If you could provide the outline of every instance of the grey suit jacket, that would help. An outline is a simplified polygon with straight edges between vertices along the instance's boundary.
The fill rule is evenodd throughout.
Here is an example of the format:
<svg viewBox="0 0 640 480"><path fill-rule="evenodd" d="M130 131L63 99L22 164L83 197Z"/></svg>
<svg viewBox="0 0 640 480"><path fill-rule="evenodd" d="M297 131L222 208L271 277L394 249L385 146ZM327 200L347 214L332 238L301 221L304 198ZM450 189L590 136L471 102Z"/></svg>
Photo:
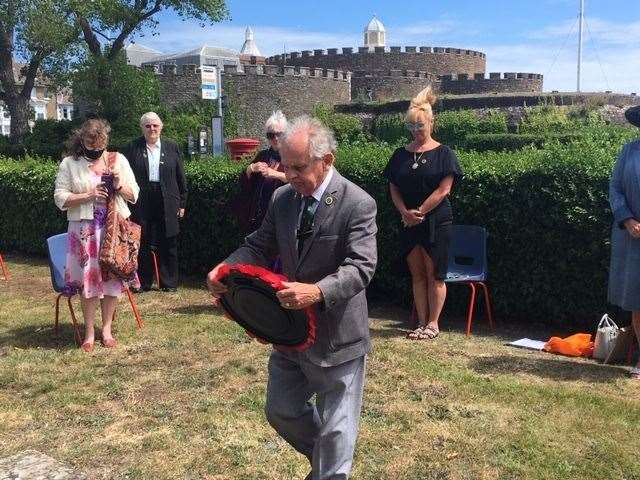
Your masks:
<svg viewBox="0 0 640 480"><path fill-rule="evenodd" d="M368 311L365 290L374 273L377 261L376 232L376 203L366 192L334 171L334 175L326 189L315 213L312 236L305 241L304 248L299 258L296 243L296 230L303 199L288 184L275 191L261 227L246 238L244 244L227 258L223 263L247 263L267 267L279 254L283 267L283 273L292 281L317 284L323 293L324 303L316 306L317 316L316 343L302 354L309 360L319 366L334 366L352 360L369 352L371 348L368 323Z"/></svg>

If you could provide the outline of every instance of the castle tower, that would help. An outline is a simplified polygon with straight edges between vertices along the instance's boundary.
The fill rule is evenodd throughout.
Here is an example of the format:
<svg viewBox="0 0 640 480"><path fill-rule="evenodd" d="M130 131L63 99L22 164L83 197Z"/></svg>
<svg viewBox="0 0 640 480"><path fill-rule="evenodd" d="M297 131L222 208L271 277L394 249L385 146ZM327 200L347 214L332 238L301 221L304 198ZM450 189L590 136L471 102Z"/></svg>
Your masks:
<svg viewBox="0 0 640 480"><path fill-rule="evenodd" d="M251 28L247 27L245 34L245 41L241 49L240 55L259 57L263 57L259 50L255 42L254 38L254 34Z"/></svg>
<svg viewBox="0 0 640 480"><path fill-rule="evenodd" d="M367 47L385 46L386 38L386 31L384 25L379 21L375 15L374 15L364 31L364 46Z"/></svg>

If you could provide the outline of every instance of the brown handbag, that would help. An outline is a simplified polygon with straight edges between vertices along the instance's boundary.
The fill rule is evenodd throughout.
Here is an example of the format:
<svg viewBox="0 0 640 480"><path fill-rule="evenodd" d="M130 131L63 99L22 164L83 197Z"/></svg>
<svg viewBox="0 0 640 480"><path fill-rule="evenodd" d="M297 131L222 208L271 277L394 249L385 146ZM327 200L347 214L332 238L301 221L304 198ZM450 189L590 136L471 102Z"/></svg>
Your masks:
<svg viewBox="0 0 640 480"><path fill-rule="evenodd" d="M99 263L104 270L123 280L132 280L137 270L141 235L141 227L128 219L124 218L116 209L116 193L112 193L109 198L107 209L108 210L102 243L100 250ZM109 169L113 166L116 156L116 152L109 152Z"/></svg>

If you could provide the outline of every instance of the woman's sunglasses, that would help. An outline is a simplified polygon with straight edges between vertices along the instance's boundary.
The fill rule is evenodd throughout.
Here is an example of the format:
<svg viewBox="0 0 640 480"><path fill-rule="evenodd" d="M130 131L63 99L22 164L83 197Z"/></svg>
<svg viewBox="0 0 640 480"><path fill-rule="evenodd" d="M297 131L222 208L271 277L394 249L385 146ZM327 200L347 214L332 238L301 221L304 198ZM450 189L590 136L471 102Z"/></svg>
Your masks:
<svg viewBox="0 0 640 480"><path fill-rule="evenodd" d="M272 140L278 138L282 135L282 132L268 132L267 131L266 136L269 140Z"/></svg>
<svg viewBox="0 0 640 480"><path fill-rule="evenodd" d="M422 122L406 122L405 125L408 130L412 131L416 131L424 129L426 126L426 124Z"/></svg>

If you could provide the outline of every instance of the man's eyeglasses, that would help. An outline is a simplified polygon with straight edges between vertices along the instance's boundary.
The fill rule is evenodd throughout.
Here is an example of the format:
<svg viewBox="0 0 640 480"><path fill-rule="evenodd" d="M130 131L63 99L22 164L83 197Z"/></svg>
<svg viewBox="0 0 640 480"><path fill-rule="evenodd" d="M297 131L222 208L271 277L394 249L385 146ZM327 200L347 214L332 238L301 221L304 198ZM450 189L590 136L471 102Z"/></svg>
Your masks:
<svg viewBox="0 0 640 480"><path fill-rule="evenodd" d="M422 122L406 122L405 124L407 129L411 131L415 131L424 129L426 126L426 124Z"/></svg>
<svg viewBox="0 0 640 480"><path fill-rule="evenodd" d="M282 132L268 132L267 131L266 136L269 140L272 140L278 138L282 135Z"/></svg>

